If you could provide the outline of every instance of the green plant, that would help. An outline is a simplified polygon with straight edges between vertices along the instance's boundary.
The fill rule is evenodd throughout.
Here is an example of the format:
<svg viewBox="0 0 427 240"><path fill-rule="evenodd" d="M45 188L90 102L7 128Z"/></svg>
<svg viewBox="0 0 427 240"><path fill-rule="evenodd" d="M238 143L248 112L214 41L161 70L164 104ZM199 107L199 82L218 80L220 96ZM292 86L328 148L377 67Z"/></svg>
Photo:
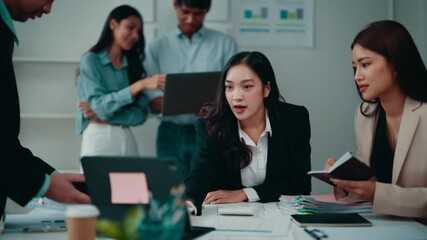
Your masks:
<svg viewBox="0 0 427 240"><path fill-rule="evenodd" d="M141 222L145 217L145 208L141 205L136 205L129 209L125 217L123 222L119 222L113 221L109 219L101 219L97 221L96 227L99 232L108 237L120 240L132 240L138 238L138 228Z"/></svg>
<svg viewBox="0 0 427 240"><path fill-rule="evenodd" d="M123 222L118 222L108 219L101 219L97 221L96 229L105 236L120 240L132 240L140 238L145 239L172 239L170 234L177 235L175 239L180 239L184 228L186 210L185 203L182 198L186 187L182 184L171 188L170 195L168 199L164 204L153 198L150 192L149 206L149 210L147 214L144 205L136 205L129 209L125 217Z"/></svg>

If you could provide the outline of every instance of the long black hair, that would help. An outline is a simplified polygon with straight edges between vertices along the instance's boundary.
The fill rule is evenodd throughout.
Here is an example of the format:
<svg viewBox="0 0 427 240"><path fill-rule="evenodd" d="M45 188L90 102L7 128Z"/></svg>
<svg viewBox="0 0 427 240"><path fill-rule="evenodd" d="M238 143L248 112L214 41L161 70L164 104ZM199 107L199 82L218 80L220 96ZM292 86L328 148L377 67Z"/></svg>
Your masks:
<svg viewBox="0 0 427 240"><path fill-rule="evenodd" d="M238 53L229 59L222 73L221 78L216 93L215 101L209 108L206 115L207 123L207 128L208 134L214 138L218 143L220 147L220 151L227 161L228 165L231 169L241 169L249 165L251 161L251 157L252 153L245 143L241 141L238 135L238 130L237 119L232 112L225 95L225 82L228 71L232 67L240 64L244 64L254 72L262 80L263 87L270 84L270 93L264 100L264 104L270 115L277 113L276 106L278 102L284 102L284 98L280 94L273 69L269 60L264 54L255 51L253 52L242 52Z"/></svg>
<svg viewBox="0 0 427 240"><path fill-rule="evenodd" d="M356 44L382 55L392 67L395 71L396 75L396 80L400 88L404 94L418 101L427 102L427 71L419 52L410 34L403 25L395 21L388 20L384 20L371 23L364 29L357 34L351 45L352 51ZM364 109L363 104L361 104L361 114L367 115L362 109ZM363 98L358 88L357 87L359 95L365 103L366 102ZM378 98L372 102L379 102Z"/></svg>
<svg viewBox="0 0 427 240"><path fill-rule="evenodd" d="M113 19L118 23L123 20L131 16L136 16L143 22L142 17L138 11L134 8L130 6L126 5L122 5L113 9L108 16L106 20L102 31L99 39L95 45L91 47L89 51L94 52L98 52L104 49L109 47L113 42L113 34L110 27L110 23ZM123 51L123 53L126 57L129 63L128 68L128 72L130 84L135 82L143 77L145 77L146 73L142 63L145 57L144 49L145 47L145 41L143 33L143 25L142 23L139 33L139 40L131 49L127 51Z"/></svg>

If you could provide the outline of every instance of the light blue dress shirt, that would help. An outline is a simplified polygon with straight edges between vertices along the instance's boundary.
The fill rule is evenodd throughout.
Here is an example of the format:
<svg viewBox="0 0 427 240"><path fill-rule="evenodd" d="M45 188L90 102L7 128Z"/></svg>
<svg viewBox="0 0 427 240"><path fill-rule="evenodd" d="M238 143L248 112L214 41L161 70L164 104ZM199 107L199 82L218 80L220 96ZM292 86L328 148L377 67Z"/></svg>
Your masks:
<svg viewBox="0 0 427 240"><path fill-rule="evenodd" d="M127 58L123 55L122 63L122 67L116 68L112 63L107 51L105 49L99 52L89 52L83 55L80 62L79 74L77 80L77 95L78 101L87 101L92 109L97 115L99 119L107 121L112 125L135 126L144 123L148 115L149 102L147 98L144 94L140 94L135 98L131 96L129 83L128 70L127 71L128 63ZM85 117L82 112L78 109L76 119L76 133L81 134L89 123L90 119Z"/></svg>
<svg viewBox="0 0 427 240"><path fill-rule="evenodd" d="M218 31L202 27L197 33L193 34L191 40L182 33L177 26L175 29L166 35L157 39L150 43L144 64L149 76L156 74L183 73L196 72L222 71L226 63L237 51L237 45L234 39L229 36ZM170 117L163 117L161 121L169 121L178 124L193 124L197 118L192 114L187 114ZM155 90L147 91L148 98L151 99L163 95L162 91Z"/></svg>

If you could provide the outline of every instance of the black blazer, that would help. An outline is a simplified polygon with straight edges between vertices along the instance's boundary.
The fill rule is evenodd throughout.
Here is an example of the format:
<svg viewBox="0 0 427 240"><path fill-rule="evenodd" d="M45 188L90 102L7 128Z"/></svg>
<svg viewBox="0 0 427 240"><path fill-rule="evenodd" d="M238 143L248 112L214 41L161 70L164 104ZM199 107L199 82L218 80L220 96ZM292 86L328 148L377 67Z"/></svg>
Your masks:
<svg viewBox="0 0 427 240"><path fill-rule="evenodd" d="M281 194L295 195L302 194L310 194L311 190L311 180L307 173L311 169L310 156L311 153L310 140L311 133L308 112L305 107L284 103L280 103L277 108L277 111L269 111L269 115L272 131L272 135L268 141L268 151L266 177L264 183L258 186L253 187L259 196L262 202L267 202L278 201ZM241 174L241 170L230 170L226 165L225 160L218 148L218 143L207 134L206 127L206 120L202 118L196 122L197 150L193 158L192 164L190 172L185 181L186 185L186 193L188 198L193 200L198 210L198 214L201 214L201 205L207 193L213 191L221 189L226 190L233 190L242 189Z"/></svg>
<svg viewBox="0 0 427 240"><path fill-rule="evenodd" d="M12 33L0 17L0 92L0 108L2 112L0 119L0 213L0 217L3 212L5 204L6 198L9 197L19 204L24 205L34 197L40 189L45 179L45 174L50 174L55 170L46 163L32 154L31 151L21 146L18 138L20 126L20 113L18 95L15 76L12 61L12 55L14 42Z"/></svg>

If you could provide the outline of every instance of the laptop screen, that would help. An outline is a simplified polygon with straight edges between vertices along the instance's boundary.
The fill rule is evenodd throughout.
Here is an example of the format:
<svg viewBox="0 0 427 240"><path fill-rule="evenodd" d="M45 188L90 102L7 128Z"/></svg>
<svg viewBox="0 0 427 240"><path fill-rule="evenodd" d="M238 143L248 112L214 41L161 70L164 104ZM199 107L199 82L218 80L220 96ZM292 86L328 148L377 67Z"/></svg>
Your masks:
<svg viewBox="0 0 427 240"><path fill-rule="evenodd" d="M180 114L198 113L203 105L206 103L214 101L215 95L221 74L221 72L201 72L197 73L189 73L169 74L166 76L166 80L162 112L162 116L168 116Z"/></svg>

